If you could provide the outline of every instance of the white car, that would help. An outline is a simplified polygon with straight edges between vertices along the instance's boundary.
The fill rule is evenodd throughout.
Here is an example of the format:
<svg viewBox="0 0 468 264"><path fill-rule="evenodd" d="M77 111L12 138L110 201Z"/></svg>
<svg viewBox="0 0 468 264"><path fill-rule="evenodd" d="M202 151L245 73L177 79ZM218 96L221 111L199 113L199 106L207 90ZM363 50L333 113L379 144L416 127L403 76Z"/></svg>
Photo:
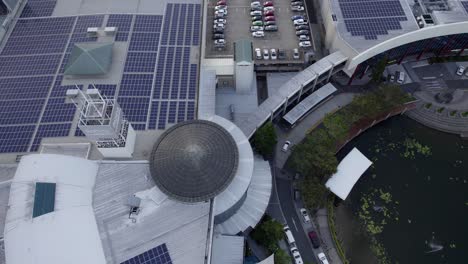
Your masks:
<svg viewBox="0 0 468 264"><path fill-rule="evenodd" d="M224 30L225 24L219 23L218 24L214 24L213 28L215 29L218 28L223 28Z"/></svg>
<svg viewBox="0 0 468 264"><path fill-rule="evenodd" d="M460 66L457 68L456 75L461 76L462 76L465 70L465 67L461 66Z"/></svg>
<svg viewBox="0 0 468 264"><path fill-rule="evenodd" d="M304 11L304 7L302 6L292 6L291 9L293 11Z"/></svg>
<svg viewBox="0 0 468 264"><path fill-rule="evenodd" d="M215 47L216 46L224 46L225 44L225 39L218 39L214 40Z"/></svg>
<svg viewBox="0 0 468 264"><path fill-rule="evenodd" d="M300 43L299 41L299 45L301 48L310 47L311 47L311 42L309 41L301 41Z"/></svg>
<svg viewBox="0 0 468 264"><path fill-rule="evenodd" d="M292 252L294 258L295 264L303 264L303 261L299 252L299 251L296 250Z"/></svg>
<svg viewBox="0 0 468 264"><path fill-rule="evenodd" d="M219 9L221 10L216 10L215 12L215 16L221 16L225 17L227 14L227 9Z"/></svg>
<svg viewBox="0 0 468 264"><path fill-rule="evenodd" d="M223 5L218 6L220 5L216 6L215 5L215 10L227 10L227 6Z"/></svg>
<svg viewBox="0 0 468 264"><path fill-rule="evenodd" d="M272 60L276 60L277 58L277 53L276 49L272 49L270 50L271 58Z"/></svg>
<svg viewBox="0 0 468 264"><path fill-rule="evenodd" d="M294 26L303 25L307 24L307 22L306 22L302 19L298 19L293 21Z"/></svg>
<svg viewBox="0 0 468 264"><path fill-rule="evenodd" d="M265 60L269 60L269 50L267 49L263 49L263 59Z"/></svg>
<svg viewBox="0 0 468 264"><path fill-rule="evenodd" d="M322 252L317 255L319 259L321 262L321 264L327 264L329 263L324 253Z"/></svg>
<svg viewBox="0 0 468 264"><path fill-rule="evenodd" d="M275 11L275 8L272 6L266 6L268 7L264 7L263 10L264 11Z"/></svg>
<svg viewBox="0 0 468 264"><path fill-rule="evenodd" d="M252 31L252 36L255 37L264 37L264 31L254 31L253 33Z"/></svg>
<svg viewBox="0 0 468 264"><path fill-rule="evenodd" d="M291 143L290 141L285 141L284 146L283 144L282 150L283 152L287 152L288 149Z"/></svg>
<svg viewBox="0 0 468 264"><path fill-rule="evenodd" d="M261 7L261 3L257 1L251 3L251 7Z"/></svg>
<svg viewBox="0 0 468 264"><path fill-rule="evenodd" d="M214 22L214 24L226 24L226 19L215 19Z"/></svg>
<svg viewBox="0 0 468 264"><path fill-rule="evenodd" d="M297 48L296 48L294 49L293 50L293 58L295 59L299 59L299 52Z"/></svg>
<svg viewBox="0 0 468 264"><path fill-rule="evenodd" d="M264 27L262 26L251 26L250 29L251 32L259 31L263 31L264 29Z"/></svg>
<svg viewBox="0 0 468 264"><path fill-rule="evenodd" d="M262 59L262 55L261 50L260 48L255 48L255 53L256 59L260 60Z"/></svg>
<svg viewBox="0 0 468 264"><path fill-rule="evenodd" d="M310 37L306 35L300 35L298 37L300 42L301 41L309 41L310 39Z"/></svg>
<svg viewBox="0 0 468 264"><path fill-rule="evenodd" d="M262 14L262 11L257 11L259 10L250 12L250 15L253 16L262 16L263 12Z"/></svg>
<svg viewBox="0 0 468 264"><path fill-rule="evenodd" d="M308 214L306 209L305 208L301 208L300 210L301 214L303 217L303 219L305 223L309 223L310 222L310 218Z"/></svg>

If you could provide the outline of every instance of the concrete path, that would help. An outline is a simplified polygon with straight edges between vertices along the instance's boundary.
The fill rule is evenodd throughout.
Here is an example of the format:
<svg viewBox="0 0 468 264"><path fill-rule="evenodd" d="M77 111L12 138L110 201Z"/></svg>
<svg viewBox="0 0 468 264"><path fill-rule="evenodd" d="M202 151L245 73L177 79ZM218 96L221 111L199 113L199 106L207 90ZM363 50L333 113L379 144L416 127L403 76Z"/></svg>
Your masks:
<svg viewBox="0 0 468 264"><path fill-rule="evenodd" d="M317 225L318 230L322 245L322 247L329 258L329 262L332 263L342 263L342 262L338 254L333 240L331 234L329 230L328 222L327 209L323 208L316 213L315 218Z"/></svg>
<svg viewBox="0 0 468 264"><path fill-rule="evenodd" d="M287 131L281 129L277 129L278 141L276 148L275 166L282 169L290 153L290 150L286 153L281 151L281 149L285 141L288 140L292 142L291 147L300 142L304 139L308 131L319 124L325 116L327 114L332 113L336 111L350 103L355 95L351 93L343 93L335 96L321 105L317 107L317 109L307 115L302 121L298 121L298 124L294 128Z"/></svg>

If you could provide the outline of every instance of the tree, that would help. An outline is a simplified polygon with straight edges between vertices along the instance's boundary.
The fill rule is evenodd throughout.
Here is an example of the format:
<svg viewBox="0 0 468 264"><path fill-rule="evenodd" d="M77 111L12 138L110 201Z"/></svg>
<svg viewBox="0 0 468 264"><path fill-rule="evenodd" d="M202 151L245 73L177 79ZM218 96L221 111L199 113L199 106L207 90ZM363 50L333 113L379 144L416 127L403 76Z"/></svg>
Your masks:
<svg viewBox="0 0 468 264"><path fill-rule="evenodd" d="M382 76L387 64L388 59L386 58L388 57L383 57L377 64L373 69L372 76L372 81L379 83L382 81Z"/></svg>
<svg viewBox="0 0 468 264"><path fill-rule="evenodd" d="M319 181L316 177L306 177L300 184L300 188L303 200L307 208L313 210L324 206L326 202L326 197L328 193L328 189L321 183Z"/></svg>
<svg viewBox="0 0 468 264"><path fill-rule="evenodd" d="M253 145L254 145L254 149L265 158L269 157L273 154L277 140L277 136L273 125L270 121L258 129L254 136Z"/></svg>
<svg viewBox="0 0 468 264"><path fill-rule="evenodd" d="M338 142L344 140L347 136L349 132L351 125L350 120L344 115L340 113L333 113L331 114L327 114L323 120L323 124L327 130L329 135L333 138Z"/></svg>
<svg viewBox="0 0 468 264"><path fill-rule="evenodd" d="M289 255L283 250L282 249L278 249L275 253L274 258L274 263L277 264L287 264L291 263L291 259Z"/></svg>
<svg viewBox="0 0 468 264"><path fill-rule="evenodd" d="M277 241L283 238L283 226L278 222L274 220L270 217L266 215L263 219L261 223L255 228L251 234L252 238L265 247L271 252L275 252L278 248Z"/></svg>

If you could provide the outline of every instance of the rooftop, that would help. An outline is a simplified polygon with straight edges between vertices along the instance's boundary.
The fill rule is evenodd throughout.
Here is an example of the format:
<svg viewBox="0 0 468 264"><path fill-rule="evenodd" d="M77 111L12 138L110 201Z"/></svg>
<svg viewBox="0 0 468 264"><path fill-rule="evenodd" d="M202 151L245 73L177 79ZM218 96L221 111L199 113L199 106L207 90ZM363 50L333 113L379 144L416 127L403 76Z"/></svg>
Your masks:
<svg viewBox="0 0 468 264"><path fill-rule="evenodd" d="M158 140L155 145L151 157L151 173L154 180L158 187L169 196L182 201L191 202L196 202L208 200L224 190L230 183L236 173L238 165L238 151L236 143L230 133L218 124L208 121L197 120L181 123L176 125L167 130Z"/></svg>

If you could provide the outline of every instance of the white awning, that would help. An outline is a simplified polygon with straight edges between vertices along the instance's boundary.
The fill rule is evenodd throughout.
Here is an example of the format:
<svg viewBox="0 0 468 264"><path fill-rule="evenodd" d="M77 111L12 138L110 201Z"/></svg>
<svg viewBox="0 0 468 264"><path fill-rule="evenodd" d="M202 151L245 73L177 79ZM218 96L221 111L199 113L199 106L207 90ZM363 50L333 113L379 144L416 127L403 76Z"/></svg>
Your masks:
<svg viewBox="0 0 468 264"><path fill-rule="evenodd" d="M326 187L328 187L332 192L343 200L345 200L349 194L355 184L359 179L364 172L372 165L372 162L368 159L355 147L340 163L338 166L337 171L326 183Z"/></svg>

